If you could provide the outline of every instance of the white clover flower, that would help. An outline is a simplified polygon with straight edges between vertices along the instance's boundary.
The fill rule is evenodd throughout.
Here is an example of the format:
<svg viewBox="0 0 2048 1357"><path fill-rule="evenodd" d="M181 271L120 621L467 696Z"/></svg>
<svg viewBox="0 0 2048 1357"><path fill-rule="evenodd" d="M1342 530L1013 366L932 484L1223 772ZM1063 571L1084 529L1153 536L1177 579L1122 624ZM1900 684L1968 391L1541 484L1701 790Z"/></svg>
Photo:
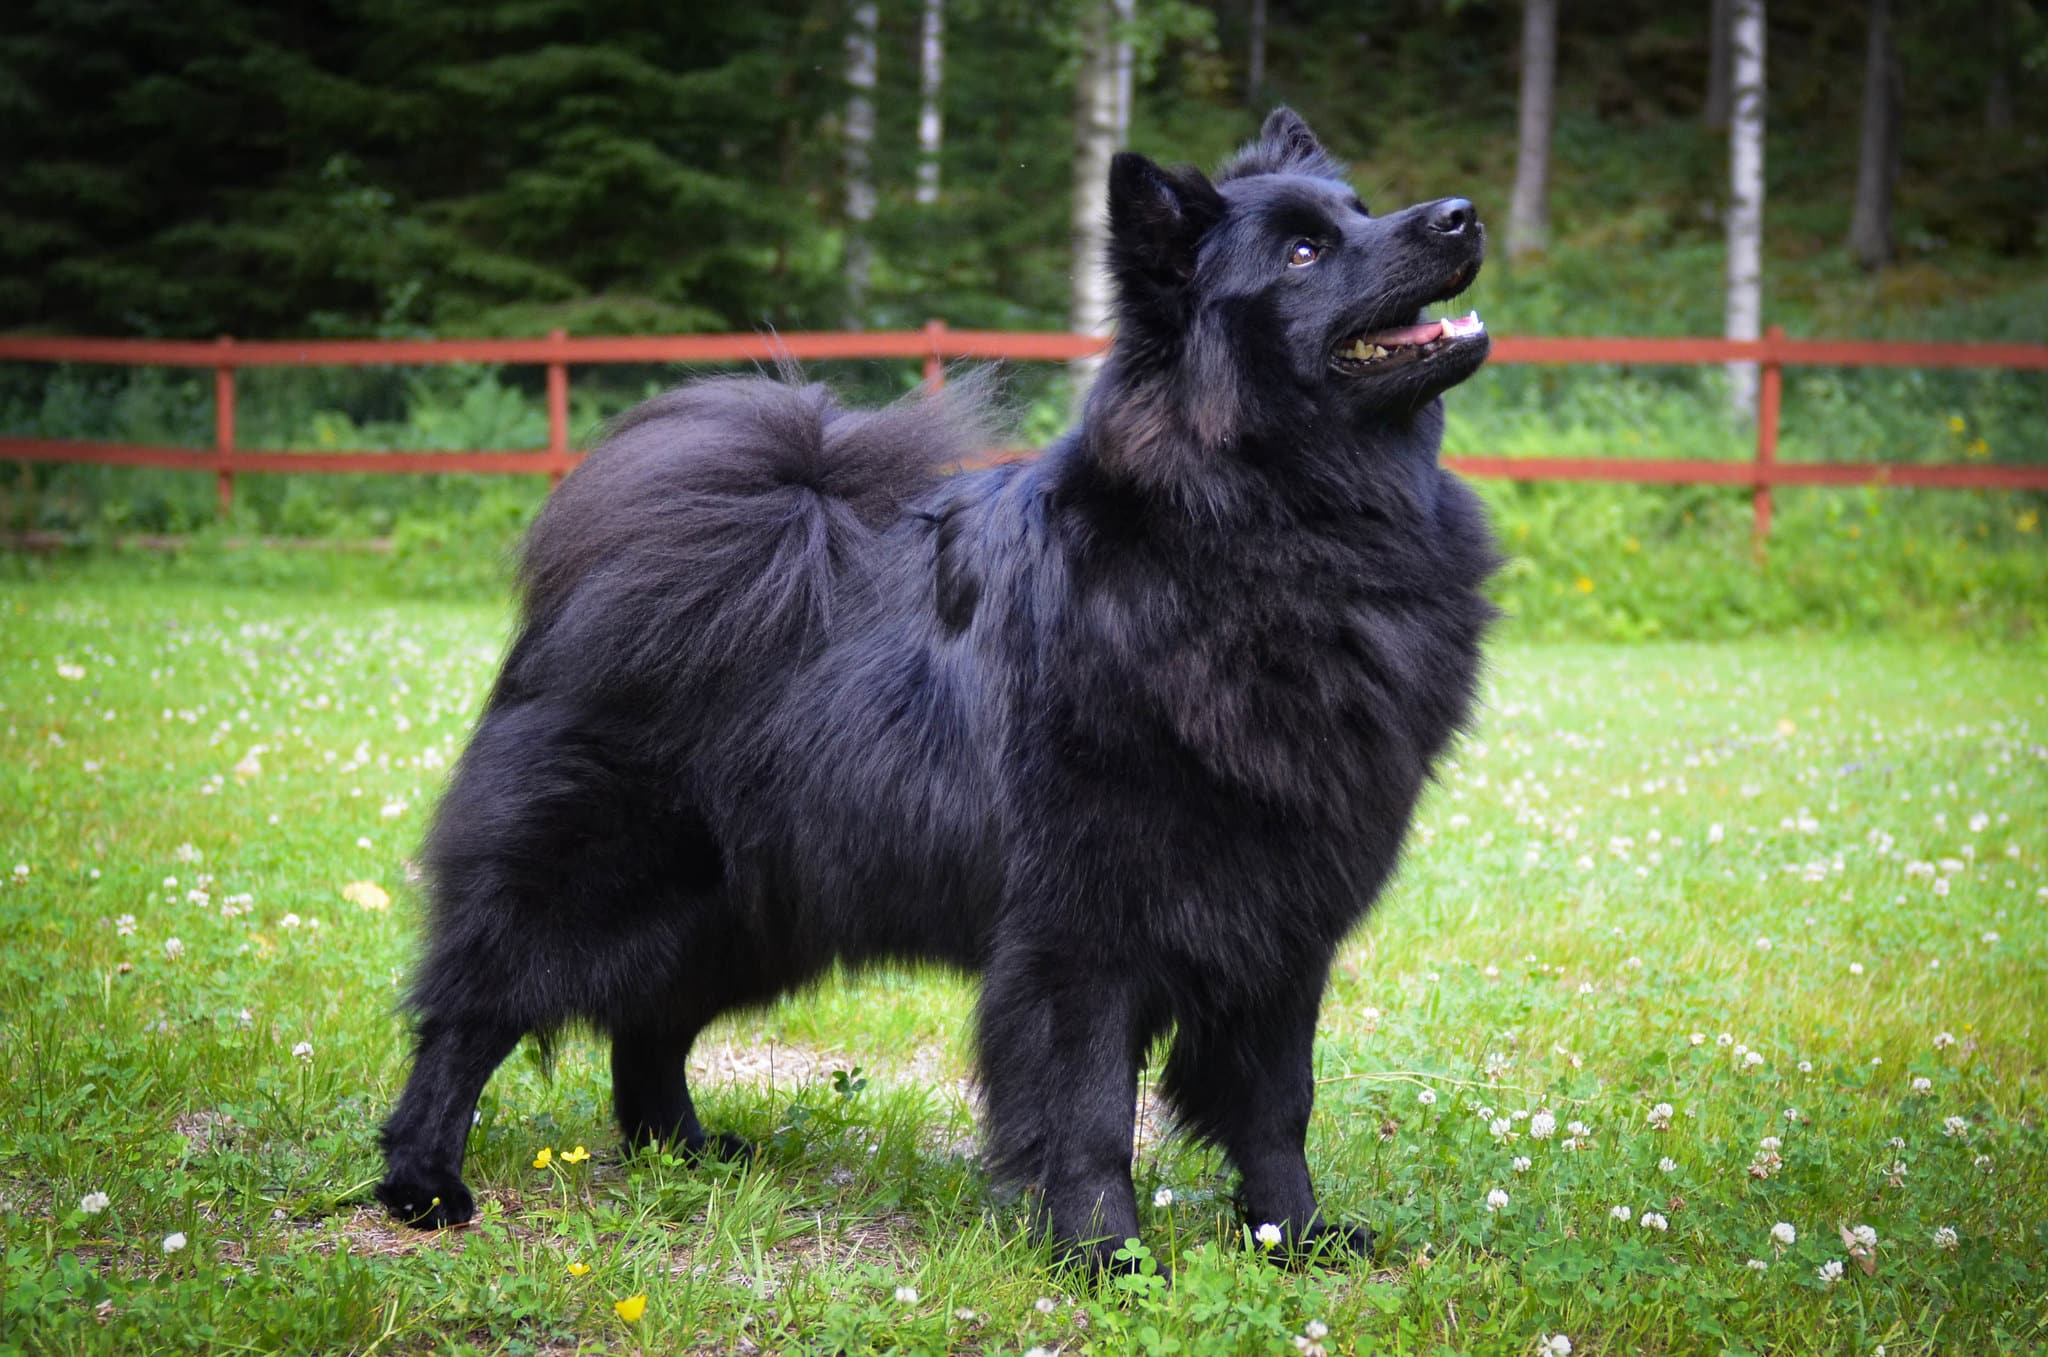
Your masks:
<svg viewBox="0 0 2048 1357"><path fill-rule="evenodd" d="M1911 1088L1914 1093L1925 1095L1932 1094L1932 1080L1924 1076L1915 1076L1911 1082Z"/></svg>
<svg viewBox="0 0 2048 1357"><path fill-rule="evenodd" d="M314 1048L310 1042L301 1040L293 1047L291 1052L292 1056L306 1063L311 1063L314 1055Z"/></svg>
<svg viewBox="0 0 2048 1357"><path fill-rule="evenodd" d="M1512 1122L1506 1118L1495 1118L1489 1124L1489 1134L1498 1141L1506 1141L1512 1137Z"/></svg>
<svg viewBox="0 0 2048 1357"><path fill-rule="evenodd" d="M1848 967L1850 975L1860 977L1865 973L1865 969L1862 963L1858 962L1851 962Z"/></svg>
<svg viewBox="0 0 2048 1357"><path fill-rule="evenodd" d="M185 946L180 939L174 936L166 939L163 945L163 950L167 959L175 961L182 958L185 952Z"/></svg>
<svg viewBox="0 0 2048 1357"><path fill-rule="evenodd" d="M1282 1234L1278 1226L1270 1222L1260 1224L1254 1233L1255 1240L1262 1247L1269 1250L1278 1246L1282 1240Z"/></svg>
<svg viewBox="0 0 2048 1357"><path fill-rule="evenodd" d="M1555 1116L1547 1111L1539 1111L1530 1119L1528 1133L1532 1139L1548 1139L1555 1131L1557 1124Z"/></svg>
<svg viewBox="0 0 2048 1357"><path fill-rule="evenodd" d="M1825 1285L1832 1286L1840 1282L1844 1274L1844 1265L1840 1259L1830 1259L1816 1270L1816 1275Z"/></svg>
<svg viewBox="0 0 2048 1357"><path fill-rule="evenodd" d="M976 1312L970 1308L962 1306L953 1311L953 1317L958 1321L964 1323L972 1323L976 1317Z"/></svg>
<svg viewBox="0 0 2048 1357"><path fill-rule="evenodd" d="M1968 1129L1968 1123L1961 1115L1951 1115L1944 1118L1943 1125L1943 1135L1953 1138L1966 1137Z"/></svg>
<svg viewBox="0 0 2048 1357"><path fill-rule="evenodd" d="M1996 945L2001 939L2001 935L1995 930L1988 930L1980 935L1980 941L1987 945ZM2008 881L2008 885L2013 884Z"/></svg>
<svg viewBox="0 0 2048 1357"><path fill-rule="evenodd" d="M1755 1258L1749 1258L1745 1265L1749 1269L1760 1273L1768 1270L1770 1265L1767 1261Z"/></svg>
<svg viewBox="0 0 2048 1357"><path fill-rule="evenodd" d="M1775 1242L1782 1246L1789 1246L1795 1243L1797 1235L1795 1227L1791 1223L1781 1221L1773 1225L1771 1232L1771 1236Z"/></svg>
<svg viewBox="0 0 2048 1357"><path fill-rule="evenodd" d="M894 1291L894 1298L898 1303L906 1305L915 1305L919 1298L919 1294L915 1288L906 1285L896 1287Z"/></svg>
<svg viewBox="0 0 2048 1357"><path fill-rule="evenodd" d="M1755 947L1760 951L1769 951L1772 946L1771 940L1766 936L1759 936L1755 941Z"/></svg>
<svg viewBox="0 0 2048 1357"><path fill-rule="evenodd" d="M1156 1207L1162 1209L1170 1207L1174 1200L1174 1195L1170 1188L1161 1187L1153 1194L1153 1202Z"/></svg>
<svg viewBox="0 0 2048 1357"><path fill-rule="evenodd" d="M103 1211L110 1205L110 1198L105 1192L96 1190L85 1194L79 1202L79 1209L83 1214L94 1215Z"/></svg>
<svg viewBox="0 0 2048 1357"><path fill-rule="evenodd" d="M1041 1296L1034 1301L1034 1308L1041 1314L1052 1314L1056 1308L1056 1303L1051 1297Z"/></svg>
<svg viewBox="0 0 2048 1357"><path fill-rule="evenodd" d="M1559 1333L1545 1336L1542 1341L1538 1357L1570 1357L1572 1350L1571 1340L1565 1334Z"/></svg>
<svg viewBox="0 0 2048 1357"><path fill-rule="evenodd" d="M1707 1039L1704 1033L1695 1031L1689 1036L1689 1044L1694 1047L1698 1047L1703 1045Z"/></svg>
<svg viewBox="0 0 2048 1357"><path fill-rule="evenodd" d="M1510 1203L1509 1194L1504 1190L1496 1188L1489 1191L1485 1200L1485 1209L1490 1212L1497 1212L1507 1207Z"/></svg>
<svg viewBox="0 0 2048 1357"><path fill-rule="evenodd" d="M1811 1074L1813 1067L1811 1060L1800 1060L1797 1065L1798 1071L1803 1074Z"/></svg>
<svg viewBox="0 0 2048 1357"><path fill-rule="evenodd" d="M187 1236L182 1232L174 1232L164 1237L161 1244L162 1252L168 1255L183 1250L187 1245Z"/></svg>
<svg viewBox="0 0 2048 1357"><path fill-rule="evenodd" d="M1799 1114L1798 1109L1789 1107L1783 1110L1782 1115L1783 1119L1788 1123L1796 1123L1799 1119Z"/></svg>
<svg viewBox="0 0 2048 1357"><path fill-rule="evenodd" d="M1646 1120L1652 1130L1668 1130L1675 1110L1669 1102L1660 1102L1649 1110Z"/></svg>
<svg viewBox="0 0 2048 1357"><path fill-rule="evenodd" d="M1526 1156L1517 1156L1511 1162L1511 1167L1514 1172L1519 1174L1528 1172L1532 1166L1532 1160Z"/></svg>
<svg viewBox="0 0 2048 1357"><path fill-rule="evenodd" d="M1721 823L1715 822L1710 825L1707 835L1707 840L1710 845L1717 845L1723 842L1725 835L1724 827Z"/></svg>
<svg viewBox="0 0 2048 1357"><path fill-rule="evenodd" d="M1745 1068L1754 1068L1765 1064L1765 1059L1761 1053L1754 1050L1749 1050L1742 1056L1742 1062Z"/></svg>
<svg viewBox="0 0 2048 1357"><path fill-rule="evenodd" d="M1956 1038L1950 1032L1944 1031L1936 1034L1933 1040L1933 1045L1937 1050L1944 1049L1955 1044Z"/></svg>
<svg viewBox="0 0 2048 1357"><path fill-rule="evenodd" d="M1948 1225L1937 1228L1933 1233L1933 1245L1939 1249L1946 1251L1954 1251L1960 1247L1960 1239L1957 1231Z"/></svg>
<svg viewBox="0 0 2048 1357"><path fill-rule="evenodd" d="M1634 1215L1632 1208L1623 1204L1618 1204L1610 1209L1610 1218L1625 1223L1632 1219Z"/></svg>
<svg viewBox="0 0 2048 1357"><path fill-rule="evenodd" d="M1725 1048L1732 1046L1734 1043L1733 1035L1727 1032L1721 1032L1716 1038L1716 1043L1718 1047Z"/></svg>
<svg viewBox="0 0 2048 1357"><path fill-rule="evenodd" d="M279 919L279 926L284 929L295 929L301 926L302 920L297 914L288 912Z"/></svg>
<svg viewBox="0 0 2048 1357"><path fill-rule="evenodd" d="M1878 1242L1878 1235L1874 1228L1866 1224L1860 1224L1851 1228L1850 1233L1856 1245L1864 1249L1874 1249Z"/></svg>
<svg viewBox="0 0 2048 1357"><path fill-rule="evenodd" d="M1675 1160L1667 1156L1660 1159L1658 1165L1659 1170L1663 1173L1668 1174L1674 1173L1679 1167Z"/></svg>
<svg viewBox="0 0 2048 1357"><path fill-rule="evenodd" d="M1639 1224L1643 1227L1653 1229L1662 1232L1668 1230L1668 1220L1663 1214L1652 1211L1647 1211L1640 1217Z"/></svg>
<svg viewBox="0 0 2048 1357"><path fill-rule="evenodd" d="M1761 1138L1759 1144L1761 1149L1768 1152L1776 1152L1782 1148L1782 1140L1774 1135L1768 1135Z"/></svg>
<svg viewBox="0 0 2048 1357"><path fill-rule="evenodd" d="M1327 1336L1329 1332L1328 1326L1318 1319L1310 1319L1304 1326L1304 1336L1313 1341L1319 1341Z"/></svg>
<svg viewBox="0 0 2048 1357"><path fill-rule="evenodd" d="M1437 1101L1437 1094L1433 1089L1423 1088L1417 1094L1417 1102L1424 1106L1433 1106Z"/></svg>
<svg viewBox="0 0 2048 1357"><path fill-rule="evenodd" d="M131 914L121 914L115 921L116 936L135 936L137 926L135 916Z"/></svg>
<svg viewBox="0 0 2048 1357"><path fill-rule="evenodd" d="M1973 1159L1973 1167L1985 1174L1991 1173L1993 1168L1993 1161L1990 1155L1980 1154Z"/></svg>

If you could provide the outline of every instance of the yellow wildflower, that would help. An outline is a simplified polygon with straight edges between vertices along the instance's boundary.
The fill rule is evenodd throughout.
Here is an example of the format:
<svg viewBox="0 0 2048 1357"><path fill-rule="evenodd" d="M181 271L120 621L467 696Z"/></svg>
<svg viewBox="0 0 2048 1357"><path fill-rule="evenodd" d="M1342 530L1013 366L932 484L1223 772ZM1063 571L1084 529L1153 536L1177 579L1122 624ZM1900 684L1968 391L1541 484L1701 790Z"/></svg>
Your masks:
<svg viewBox="0 0 2048 1357"><path fill-rule="evenodd" d="M1623 543L1624 550L1629 554L1638 554L1641 549L1641 543L1635 536L1628 536Z"/></svg>
<svg viewBox="0 0 2048 1357"><path fill-rule="evenodd" d="M546 1169L551 1165L553 1157L551 1147L544 1146L538 1152L531 1166L536 1169Z"/></svg>
<svg viewBox="0 0 2048 1357"><path fill-rule="evenodd" d="M638 1321L644 1312L647 1298L645 1294L641 1293L616 1301L613 1307L615 1311L622 1320L630 1324Z"/></svg>
<svg viewBox="0 0 2048 1357"><path fill-rule="evenodd" d="M1963 433L1967 427L1965 419L1959 415L1950 415L1948 422L1948 426L1952 432L1959 434Z"/></svg>
<svg viewBox="0 0 2048 1357"><path fill-rule="evenodd" d="M1583 594L1590 594L1594 589L1594 583L1590 577L1582 575L1576 579L1574 587L1579 592Z"/></svg>
<svg viewBox="0 0 2048 1357"><path fill-rule="evenodd" d="M1980 459L1988 456L1990 451L1988 443L1982 436L1973 439L1966 447L1965 451L1967 456Z"/></svg>
<svg viewBox="0 0 2048 1357"><path fill-rule="evenodd" d="M2033 533L2039 525L2040 519L2037 511L2030 509L2023 512L2016 518L2015 525L2020 533Z"/></svg>
<svg viewBox="0 0 2048 1357"><path fill-rule="evenodd" d="M343 898L365 910L378 911L388 910L392 900L387 892L375 883L364 881L348 883L342 890Z"/></svg>
<svg viewBox="0 0 2048 1357"><path fill-rule="evenodd" d="M567 1266L567 1270L571 1276L579 1277L588 1273L590 1269L588 1265L580 1261L571 1261Z"/></svg>
<svg viewBox="0 0 2048 1357"><path fill-rule="evenodd" d="M579 1144L572 1149L563 1153L562 1158L563 1162L569 1164L581 1163L590 1157L584 1146Z"/></svg>

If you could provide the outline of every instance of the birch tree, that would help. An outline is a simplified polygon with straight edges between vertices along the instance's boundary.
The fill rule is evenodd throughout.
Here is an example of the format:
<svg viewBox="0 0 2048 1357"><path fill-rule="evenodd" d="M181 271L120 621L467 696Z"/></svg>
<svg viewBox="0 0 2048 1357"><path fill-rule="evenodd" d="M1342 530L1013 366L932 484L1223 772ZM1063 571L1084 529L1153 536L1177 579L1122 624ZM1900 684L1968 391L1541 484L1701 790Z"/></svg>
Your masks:
<svg viewBox="0 0 2048 1357"><path fill-rule="evenodd" d="M1726 216L1726 291L1725 336L1732 339L1757 339L1761 332L1761 243L1764 196L1765 58L1765 0L1731 0L1731 36L1730 202ZM1733 408L1739 420L1755 419L1759 371L1754 363L1729 363L1726 375Z"/></svg>
<svg viewBox="0 0 2048 1357"><path fill-rule="evenodd" d="M1083 46L1076 78L1074 163L1071 215L1071 328L1077 333L1106 336L1110 331L1113 299L1104 263L1107 242L1106 187L1110 159L1127 138L1131 95L1132 61L1129 26L1134 14L1134 0L1084 0L1078 28ZM1071 363L1077 409L1100 363L1096 358Z"/></svg>
<svg viewBox="0 0 2048 1357"><path fill-rule="evenodd" d="M918 129L919 156L915 197L920 205L932 205L938 202L941 182L940 160L943 141L942 91L943 87L945 0L925 0L921 33L920 81L921 101Z"/></svg>
<svg viewBox="0 0 2048 1357"><path fill-rule="evenodd" d="M843 133L843 144L847 229L844 259L847 328L861 329L872 264L872 246L867 233L875 213L876 199L871 166L875 124L878 7L874 0L863 0L852 8L845 42L848 94Z"/></svg>
<svg viewBox="0 0 2048 1357"><path fill-rule="evenodd" d="M1557 0L1525 0L1523 29L1517 166L1508 226L1508 252L1511 262L1542 253L1548 245L1547 194L1553 122L1557 29Z"/></svg>
<svg viewBox="0 0 2048 1357"><path fill-rule="evenodd" d="M1877 270L1893 258L1892 201L1898 165L1899 112L1897 60L1893 40L1889 0L1868 0L1867 54L1862 104L1858 175L1848 245L1852 257L1864 270Z"/></svg>

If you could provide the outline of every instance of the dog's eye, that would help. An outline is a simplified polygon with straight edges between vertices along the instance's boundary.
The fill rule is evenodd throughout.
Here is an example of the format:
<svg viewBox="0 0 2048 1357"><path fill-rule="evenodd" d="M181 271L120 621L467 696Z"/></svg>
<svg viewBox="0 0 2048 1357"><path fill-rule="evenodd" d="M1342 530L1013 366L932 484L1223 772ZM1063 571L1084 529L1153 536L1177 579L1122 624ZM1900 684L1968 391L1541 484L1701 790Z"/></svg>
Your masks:
<svg viewBox="0 0 2048 1357"><path fill-rule="evenodd" d="M1292 268L1302 267L1315 263L1321 253L1321 248L1312 241L1307 239L1297 240L1290 248L1287 257L1288 266Z"/></svg>

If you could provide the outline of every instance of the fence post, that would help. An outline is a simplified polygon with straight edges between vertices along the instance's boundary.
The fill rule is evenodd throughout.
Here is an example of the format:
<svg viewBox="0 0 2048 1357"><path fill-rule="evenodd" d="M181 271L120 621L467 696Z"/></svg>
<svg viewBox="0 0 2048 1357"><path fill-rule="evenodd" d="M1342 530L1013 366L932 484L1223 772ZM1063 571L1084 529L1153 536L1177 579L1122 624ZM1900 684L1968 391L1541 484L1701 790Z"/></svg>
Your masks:
<svg viewBox="0 0 2048 1357"><path fill-rule="evenodd" d="M550 461L549 482L550 490L560 485L569 469L568 371L562 347L567 338L566 331L558 328L549 332L549 339L556 348L556 357L547 365L546 382Z"/></svg>
<svg viewBox="0 0 2048 1357"><path fill-rule="evenodd" d="M940 353L941 339L946 327L941 319L929 319L923 328L929 348L924 361L923 378L927 389L934 394L944 386L944 366Z"/></svg>
<svg viewBox="0 0 2048 1357"><path fill-rule="evenodd" d="M235 437L235 379L231 353L233 339L224 335L216 339L222 361L215 367L215 451L217 500L219 514L224 521L232 512L234 488L233 456Z"/></svg>
<svg viewBox="0 0 2048 1357"><path fill-rule="evenodd" d="M1773 325L1766 331L1764 360L1762 365L1757 416L1756 477L1753 493L1754 547L1760 558L1765 549L1772 525L1773 501L1771 473L1776 461L1783 374L1777 346L1784 337L1783 326Z"/></svg>

